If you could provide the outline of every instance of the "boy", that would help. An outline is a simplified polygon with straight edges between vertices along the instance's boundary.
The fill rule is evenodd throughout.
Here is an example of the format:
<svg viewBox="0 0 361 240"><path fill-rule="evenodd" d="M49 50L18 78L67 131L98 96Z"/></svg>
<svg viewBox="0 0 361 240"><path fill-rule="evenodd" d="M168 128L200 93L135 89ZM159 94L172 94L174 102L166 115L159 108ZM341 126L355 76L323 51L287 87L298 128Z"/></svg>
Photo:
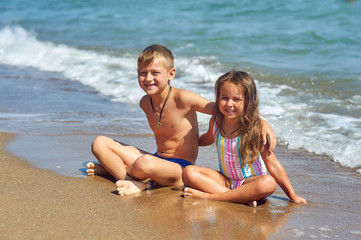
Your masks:
<svg viewBox="0 0 361 240"><path fill-rule="evenodd" d="M152 45L143 50L138 59L138 83L146 94L140 101L140 106L146 115L149 124L154 133L157 149L156 154L150 154L134 147L124 144L103 136L96 137L92 145L92 150L100 165L88 163L87 175L109 173L118 180L116 184L119 195L130 195L146 189L147 185L144 181L149 178L159 185L164 186L173 186L179 188L183 188L182 171L187 165L194 164L198 154L198 147L199 133L196 111L211 115L214 103L192 92L171 87L169 83L175 78L174 58L170 50L160 45ZM268 132L272 143L276 142L273 131L267 123L263 121L264 130ZM134 179L125 180L127 174Z"/></svg>

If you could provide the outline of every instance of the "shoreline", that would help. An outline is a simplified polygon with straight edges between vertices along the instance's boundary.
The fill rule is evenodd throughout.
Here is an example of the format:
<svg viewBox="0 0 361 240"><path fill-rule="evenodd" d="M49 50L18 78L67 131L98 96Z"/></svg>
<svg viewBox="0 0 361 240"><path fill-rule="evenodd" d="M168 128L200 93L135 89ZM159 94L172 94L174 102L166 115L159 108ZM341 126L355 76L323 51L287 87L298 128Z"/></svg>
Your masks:
<svg viewBox="0 0 361 240"><path fill-rule="evenodd" d="M18 157L12 156L4 147L17 137L13 134L0 132L0 153L2 165L0 172L1 185L0 190L0 236L4 239L17 239L21 238L34 239L67 239L71 238L94 239L114 239L118 238L137 239L217 239L221 238L228 239L263 239L285 239L294 238L305 239L318 237L357 239L361 238L360 215L361 210L359 185L361 187L361 178L324 159L319 159L314 155L278 147L276 154L284 166L297 193L308 200L308 205L298 205L289 202L280 188L262 205L253 208L240 204L182 198L182 191L168 187L150 190L134 196L121 197L117 195L112 181L99 176L83 178L62 176L49 170L37 168ZM196 163L203 164L203 159Z"/></svg>

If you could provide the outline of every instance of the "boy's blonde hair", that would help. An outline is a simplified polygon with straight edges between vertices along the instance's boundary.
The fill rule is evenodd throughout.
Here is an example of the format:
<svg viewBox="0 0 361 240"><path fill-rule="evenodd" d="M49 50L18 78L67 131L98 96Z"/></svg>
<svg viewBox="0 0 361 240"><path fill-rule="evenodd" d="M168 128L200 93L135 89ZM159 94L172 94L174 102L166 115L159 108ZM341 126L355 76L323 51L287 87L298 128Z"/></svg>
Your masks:
<svg viewBox="0 0 361 240"><path fill-rule="evenodd" d="M144 49L140 54L137 61L138 67L143 64L149 65L150 64L156 59L162 59L164 65L167 70L171 70L174 66L174 57L171 51L167 48L161 45L154 44Z"/></svg>

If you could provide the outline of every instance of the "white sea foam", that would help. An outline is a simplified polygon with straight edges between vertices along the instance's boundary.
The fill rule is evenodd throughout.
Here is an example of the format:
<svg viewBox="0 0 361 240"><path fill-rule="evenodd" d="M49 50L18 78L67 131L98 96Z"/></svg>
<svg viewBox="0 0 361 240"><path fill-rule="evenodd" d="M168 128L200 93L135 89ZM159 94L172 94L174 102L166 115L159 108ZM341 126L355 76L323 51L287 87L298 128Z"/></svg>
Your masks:
<svg viewBox="0 0 361 240"><path fill-rule="evenodd" d="M286 86L272 86L258 82L260 92L261 104L261 114L274 128L279 138L291 148L296 149L305 149L310 152L329 155L336 161L342 165L353 168L361 168L361 120L357 117L340 115L333 113L323 113L315 111L316 107L310 102L301 101L298 93L285 95L280 95L281 91ZM323 105L332 104L332 101L325 99L317 103ZM308 96L306 93L302 93L302 99L308 98L312 99L312 95Z"/></svg>
<svg viewBox="0 0 361 240"><path fill-rule="evenodd" d="M273 127L279 139L287 144L290 148L303 149L320 154L327 154L344 166L355 168L361 168L361 121L359 117L351 114L346 116L336 112L329 113L320 111L316 106L325 106L335 104L360 109L361 95L356 95L343 102L337 99L328 99L316 98L312 93L293 88L287 85L277 85L261 81L256 81L259 89L261 102L260 110L262 115ZM26 30L20 27L6 27L0 30L0 63L11 65L32 67L44 71L58 72L71 80L76 81L93 88L103 95L110 96L112 100L135 104L144 93L138 86L136 71L136 56L128 54L121 56L114 56L106 53L80 49L73 47L38 40L35 33ZM221 74L222 66L215 57L195 57L189 58L181 56L176 56L177 78L171 82L174 87L185 88L198 93L210 100L214 100L213 86L215 81ZM209 116L200 115L200 121L203 126L207 126Z"/></svg>
<svg viewBox="0 0 361 240"><path fill-rule="evenodd" d="M350 231L351 234L357 235L361 235L361 231L360 230L356 230L354 231Z"/></svg>
<svg viewBox="0 0 361 240"><path fill-rule="evenodd" d="M27 114L19 113L0 113L0 119L13 119L11 120L18 119L25 119L34 118L38 118L42 116L44 116L44 114L29 114L25 113Z"/></svg>
<svg viewBox="0 0 361 240"><path fill-rule="evenodd" d="M127 102L137 103L143 94L142 90L137 86L136 61L136 56L132 56L116 57L106 54L93 51L82 50L63 45L59 45L49 42L39 41L34 33L27 31L20 27L5 27L0 32L0 62L6 64L11 65L33 67L43 71L61 72L66 77L70 79L92 87L104 95L113 97L113 100ZM176 67L180 69L180 77L172 83L177 87L197 88L199 83L212 82L219 75L218 72L213 73L212 69L202 64L203 58L198 58L188 59L179 57L176 62ZM204 95L209 93L203 90Z"/></svg>
<svg viewBox="0 0 361 240"><path fill-rule="evenodd" d="M43 42L36 39L35 34L27 31L20 27L6 27L0 31L0 62L6 64L11 65L32 67L44 71L60 72L67 78L92 87L104 95L111 96L118 101L137 102L142 94L141 89L135 87L136 78L136 61L135 57L115 57L92 51L81 50L63 45L59 45L49 42Z"/></svg>

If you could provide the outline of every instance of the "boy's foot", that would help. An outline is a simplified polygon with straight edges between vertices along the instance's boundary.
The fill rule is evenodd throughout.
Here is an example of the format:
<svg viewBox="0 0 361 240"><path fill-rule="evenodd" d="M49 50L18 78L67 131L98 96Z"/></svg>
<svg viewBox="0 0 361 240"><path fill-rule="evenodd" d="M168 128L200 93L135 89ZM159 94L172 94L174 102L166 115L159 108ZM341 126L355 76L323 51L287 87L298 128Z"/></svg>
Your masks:
<svg viewBox="0 0 361 240"><path fill-rule="evenodd" d="M91 176L96 174L97 175L109 175L109 171L108 173L100 164L96 164L92 162L90 162L86 164L87 169L86 171L88 176Z"/></svg>
<svg viewBox="0 0 361 240"><path fill-rule="evenodd" d="M185 188L184 189L184 197L187 198L200 198L207 199L209 195L209 194L198 190L187 187Z"/></svg>
<svg viewBox="0 0 361 240"><path fill-rule="evenodd" d="M126 195L130 195L141 192L141 191L145 190L147 184L141 181L120 180L119 179L116 183L117 190L119 195L123 196Z"/></svg>

